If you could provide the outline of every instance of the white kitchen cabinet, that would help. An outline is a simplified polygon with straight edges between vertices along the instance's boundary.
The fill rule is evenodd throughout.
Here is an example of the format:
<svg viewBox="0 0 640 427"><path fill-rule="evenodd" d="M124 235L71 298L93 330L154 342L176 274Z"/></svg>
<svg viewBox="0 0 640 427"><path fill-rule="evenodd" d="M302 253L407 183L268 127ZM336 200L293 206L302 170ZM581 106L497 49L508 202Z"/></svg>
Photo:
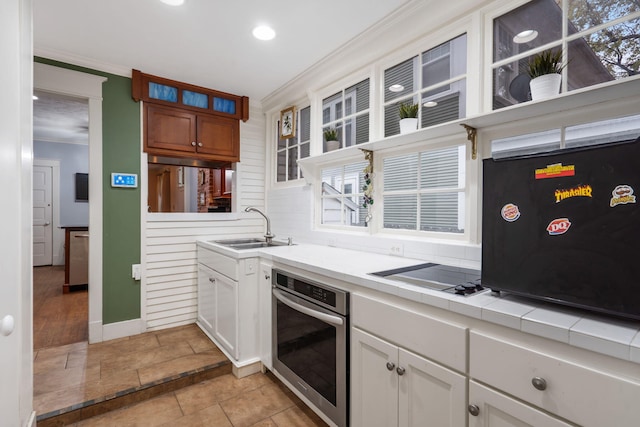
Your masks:
<svg viewBox="0 0 640 427"><path fill-rule="evenodd" d="M214 311L215 303L214 299L215 295L215 285L216 273L211 269L201 264L198 264L198 321L202 327L212 335L214 332Z"/></svg>
<svg viewBox="0 0 640 427"><path fill-rule="evenodd" d="M225 276L199 263L198 282L198 319L201 324L234 359L238 359L238 282L231 280Z"/></svg>
<svg viewBox="0 0 640 427"><path fill-rule="evenodd" d="M238 304L239 286L238 282L232 280L218 273L215 274L214 317L214 336L236 360L239 358L238 339L239 313Z"/></svg>
<svg viewBox="0 0 640 427"><path fill-rule="evenodd" d="M260 352L258 317L258 257L236 259L223 255L211 250L198 246L198 324L213 341L231 360L234 366L234 373L238 376L243 376L260 371Z"/></svg>
<svg viewBox="0 0 640 427"><path fill-rule="evenodd" d="M466 426L466 377L361 330L352 327L351 390L351 421L353 426L379 427L436 425L438 426Z"/></svg>
<svg viewBox="0 0 640 427"><path fill-rule="evenodd" d="M571 425L517 400L477 383L474 381L470 381L469 386L469 427L570 427Z"/></svg>
<svg viewBox="0 0 640 427"><path fill-rule="evenodd" d="M490 334L472 330L470 334L470 374L471 378L561 418L585 427L598 427L607 425L626 426L640 426L640 413L637 409L640 387L636 366L631 366L635 371L635 379L631 376L622 376L618 373L607 373L602 370L603 363L593 363L594 356L578 359L576 349L560 350L554 353L527 340L516 334L512 337Z"/></svg>

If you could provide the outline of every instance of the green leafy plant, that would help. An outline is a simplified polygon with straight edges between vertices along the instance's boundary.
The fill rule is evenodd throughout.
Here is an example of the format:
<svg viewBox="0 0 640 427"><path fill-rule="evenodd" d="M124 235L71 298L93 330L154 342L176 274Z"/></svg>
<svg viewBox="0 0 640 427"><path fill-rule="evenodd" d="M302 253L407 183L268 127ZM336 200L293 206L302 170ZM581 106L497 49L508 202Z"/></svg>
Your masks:
<svg viewBox="0 0 640 427"><path fill-rule="evenodd" d="M400 119L411 118L417 118L418 114L419 106L419 104L414 104L407 102L403 103L399 103L399 111Z"/></svg>
<svg viewBox="0 0 640 427"><path fill-rule="evenodd" d="M337 129L333 128L329 128L323 131L323 135L325 139L325 141L337 141L338 139L338 133Z"/></svg>
<svg viewBox="0 0 640 427"><path fill-rule="evenodd" d="M557 51L548 50L535 55L529 59L527 71L529 75L532 79L543 75L557 73L561 73L566 64L562 64L562 50L555 50Z"/></svg>

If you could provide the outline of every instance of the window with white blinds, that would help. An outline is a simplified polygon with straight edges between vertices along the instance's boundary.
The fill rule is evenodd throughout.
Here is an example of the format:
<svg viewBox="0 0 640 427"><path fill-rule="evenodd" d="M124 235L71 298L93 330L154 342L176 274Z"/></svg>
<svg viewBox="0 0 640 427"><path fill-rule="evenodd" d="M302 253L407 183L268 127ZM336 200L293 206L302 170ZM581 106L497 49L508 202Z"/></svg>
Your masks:
<svg viewBox="0 0 640 427"><path fill-rule="evenodd" d="M298 159L309 157L310 153L310 106L299 110L296 114L296 129L294 137L286 139L282 139L277 131L276 140L277 138L276 154L277 168L277 182L284 182L303 178L302 173L297 164ZM280 129L280 121L276 126L276 130Z"/></svg>
<svg viewBox="0 0 640 427"><path fill-rule="evenodd" d="M455 38L389 68L384 71L384 137L399 134L399 106L404 103L419 104L420 129L437 124L455 120L466 116L466 75L467 37L465 33Z"/></svg>
<svg viewBox="0 0 640 427"><path fill-rule="evenodd" d="M366 79L324 99L322 105L322 116L323 132L332 129L337 131L340 148L342 148L364 143L369 141L369 120L370 98L370 88L369 79ZM327 147L326 140L327 139L323 138L323 152L331 151Z"/></svg>
<svg viewBox="0 0 640 427"><path fill-rule="evenodd" d="M351 226L364 227L368 226L365 220L368 211L364 206L364 196L362 189L365 182L364 169L368 163L364 161L345 165L322 169L322 186L321 195L322 205L321 224L326 225Z"/></svg>
<svg viewBox="0 0 640 427"><path fill-rule="evenodd" d="M383 227L387 229L458 233L464 233L465 211L465 145L383 158Z"/></svg>

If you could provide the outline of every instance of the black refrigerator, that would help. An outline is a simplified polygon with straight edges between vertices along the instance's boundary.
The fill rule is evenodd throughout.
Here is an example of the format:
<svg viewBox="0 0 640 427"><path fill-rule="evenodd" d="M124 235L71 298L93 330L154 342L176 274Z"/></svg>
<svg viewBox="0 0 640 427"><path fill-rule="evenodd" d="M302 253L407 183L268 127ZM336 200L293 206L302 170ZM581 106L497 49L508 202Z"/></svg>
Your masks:
<svg viewBox="0 0 640 427"><path fill-rule="evenodd" d="M483 161L482 252L482 284L490 289L640 320L640 211L636 198L636 191L640 190L640 137L637 141L615 143L561 151L546 154L496 160L487 159Z"/></svg>

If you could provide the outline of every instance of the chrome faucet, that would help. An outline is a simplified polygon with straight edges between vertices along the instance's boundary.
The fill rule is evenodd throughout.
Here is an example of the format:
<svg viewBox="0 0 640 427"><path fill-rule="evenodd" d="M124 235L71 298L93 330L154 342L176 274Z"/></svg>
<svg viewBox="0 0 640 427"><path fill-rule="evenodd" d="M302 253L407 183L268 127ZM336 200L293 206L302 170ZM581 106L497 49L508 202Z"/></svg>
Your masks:
<svg viewBox="0 0 640 427"><path fill-rule="evenodd" d="M275 237L275 235L271 233L271 229L270 220L263 212L256 208L250 206L245 209L245 212L249 212L254 211L258 213L264 217L266 221L266 233L264 236L267 243L271 243L273 238Z"/></svg>

